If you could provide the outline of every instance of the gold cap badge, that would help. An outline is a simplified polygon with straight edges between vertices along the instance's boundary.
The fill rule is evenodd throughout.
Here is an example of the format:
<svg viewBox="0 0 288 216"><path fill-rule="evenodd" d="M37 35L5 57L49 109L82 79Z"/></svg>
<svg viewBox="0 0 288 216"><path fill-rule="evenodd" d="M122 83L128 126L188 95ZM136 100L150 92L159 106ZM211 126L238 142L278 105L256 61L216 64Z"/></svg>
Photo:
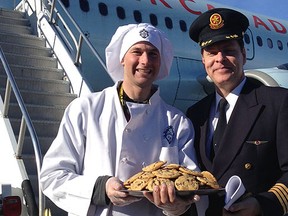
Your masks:
<svg viewBox="0 0 288 216"><path fill-rule="evenodd" d="M224 21L221 16L220 14L216 13L215 13L211 15L210 18L210 23L209 25L211 29L219 29L223 27L224 25Z"/></svg>

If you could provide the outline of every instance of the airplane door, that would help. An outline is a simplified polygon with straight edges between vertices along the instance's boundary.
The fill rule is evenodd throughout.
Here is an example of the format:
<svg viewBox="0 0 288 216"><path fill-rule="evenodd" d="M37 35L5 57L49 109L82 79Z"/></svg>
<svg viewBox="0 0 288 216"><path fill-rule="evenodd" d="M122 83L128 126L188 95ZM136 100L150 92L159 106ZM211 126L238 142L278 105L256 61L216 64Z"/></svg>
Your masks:
<svg viewBox="0 0 288 216"><path fill-rule="evenodd" d="M254 59L255 53L254 39L253 38L252 31L248 28L244 36L244 40L246 51L246 59L249 60L250 60Z"/></svg>

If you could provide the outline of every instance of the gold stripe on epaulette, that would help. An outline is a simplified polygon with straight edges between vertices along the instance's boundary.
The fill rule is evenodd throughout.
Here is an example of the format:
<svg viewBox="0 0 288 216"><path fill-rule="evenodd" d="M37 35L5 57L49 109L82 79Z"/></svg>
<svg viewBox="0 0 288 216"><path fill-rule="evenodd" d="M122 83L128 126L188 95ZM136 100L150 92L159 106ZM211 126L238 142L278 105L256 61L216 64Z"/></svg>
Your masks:
<svg viewBox="0 0 288 216"><path fill-rule="evenodd" d="M232 35L227 35L226 38L229 39L234 39L240 37L236 34Z"/></svg>
<svg viewBox="0 0 288 216"><path fill-rule="evenodd" d="M274 193L279 201L283 209L285 215L288 211L288 189L285 185L281 183L278 183L276 184L268 191Z"/></svg>

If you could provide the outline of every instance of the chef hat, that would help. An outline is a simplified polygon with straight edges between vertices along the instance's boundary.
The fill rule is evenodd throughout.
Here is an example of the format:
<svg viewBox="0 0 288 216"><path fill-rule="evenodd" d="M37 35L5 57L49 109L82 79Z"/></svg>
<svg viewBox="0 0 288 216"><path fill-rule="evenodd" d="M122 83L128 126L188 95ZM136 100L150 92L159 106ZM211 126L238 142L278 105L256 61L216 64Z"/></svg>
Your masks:
<svg viewBox="0 0 288 216"><path fill-rule="evenodd" d="M130 47L136 43L143 41L149 42L158 49L161 57L161 64L159 73L157 79L162 79L168 75L172 64L173 56L173 48L171 42L167 38L163 32L151 25L147 23L142 23L138 24L129 24L124 26L120 26L116 31L111 40L105 51L106 57L106 64L108 72L115 83L119 80L123 80L124 75L124 71L121 62L124 56Z"/></svg>

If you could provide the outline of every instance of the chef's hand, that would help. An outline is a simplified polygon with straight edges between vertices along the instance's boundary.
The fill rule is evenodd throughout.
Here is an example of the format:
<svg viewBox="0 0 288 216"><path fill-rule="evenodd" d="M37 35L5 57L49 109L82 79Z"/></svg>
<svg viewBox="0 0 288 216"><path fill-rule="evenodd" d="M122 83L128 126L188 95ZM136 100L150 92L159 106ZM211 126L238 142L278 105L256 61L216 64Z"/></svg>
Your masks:
<svg viewBox="0 0 288 216"><path fill-rule="evenodd" d="M130 196L127 193L119 191L125 189L123 186L122 182L117 178L115 177L110 177L106 183L106 193L108 197L113 205L122 206L128 205L134 202L141 200L141 198Z"/></svg>
<svg viewBox="0 0 288 216"><path fill-rule="evenodd" d="M163 183L162 185L158 186L154 186L153 191L153 193L145 192L143 192L144 196L151 202L153 203L159 208L163 209L163 213L166 215L172 216L176 215L180 215L186 212L189 208L191 204L197 201L199 201L200 197L196 195L192 197L186 198L188 199L183 199L177 196L176 195L174 184L167 184Z"/></svg>
<svg viewBox="0 0 288 216"><path fill-rule="evenodd" d="M259 203L256 198L252 197L250 197L238 202L237 202L230 206L229 211L226 211L224 208L223 215L224 216L248 216L246 215L252 216L256 216L261 215L261 208Z"/></svg>

